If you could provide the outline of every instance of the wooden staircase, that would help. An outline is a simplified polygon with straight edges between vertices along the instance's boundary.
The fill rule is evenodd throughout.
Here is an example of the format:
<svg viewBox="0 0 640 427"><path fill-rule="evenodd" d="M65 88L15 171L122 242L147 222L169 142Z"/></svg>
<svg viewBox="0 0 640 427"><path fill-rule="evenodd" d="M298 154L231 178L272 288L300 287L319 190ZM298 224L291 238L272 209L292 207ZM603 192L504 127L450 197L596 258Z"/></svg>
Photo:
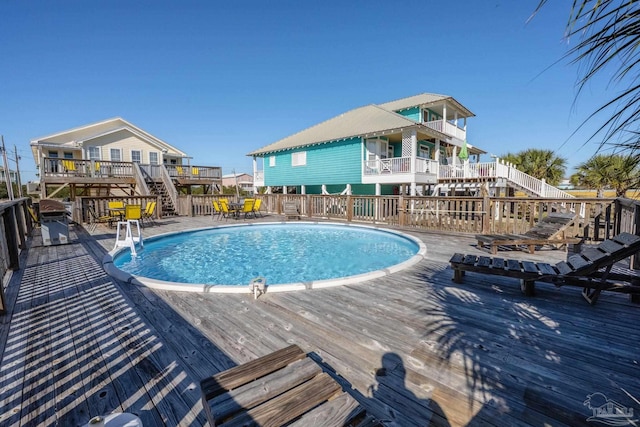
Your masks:
<svg viewBox="0 0 640 427"><path fill-rule="evenodd" d="M177 215L175 207L170 196L169 197L169 192L162 181L157 182L151 179L147 179L146 182L148 187L151 194L155 196L159 196L161 201L161 208L162 216L173 216Z"/></svg>

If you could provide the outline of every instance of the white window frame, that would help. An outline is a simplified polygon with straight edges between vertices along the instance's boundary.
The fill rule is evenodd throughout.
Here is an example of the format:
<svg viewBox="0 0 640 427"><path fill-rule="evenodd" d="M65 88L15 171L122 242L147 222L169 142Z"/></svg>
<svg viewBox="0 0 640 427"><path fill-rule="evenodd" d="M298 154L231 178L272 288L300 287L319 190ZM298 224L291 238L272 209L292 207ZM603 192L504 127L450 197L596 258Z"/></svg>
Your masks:
<svg viewBox="0 0 640 427"><path fill-rule="evenodd" d="M101 148L98 146L90 146L88 147L87 148L87 156L88 160L101 160L101 156L102 152ZM94 153L94 150L98 150L96 151Z"/></svg>
<svg viewBox="0 0 640 427"><path fill-rule="evenodd" d="M276 159L275 155L271 155L269 158L269 166L271 167L275 167L276 165Z"/></svg>
<svg viewBox="0 0 640 427"><path fill-rule="evenodd" d="M117 148L110 148L109 152L110 156L110 161L120 162L123 161L122 158L122 150ZM118 157L116 160L113 155L115 151L116 152L118 153Z"/></svg>
<svg viewBox="0 0 640 427"><path fill-rule="evenodd" d="M131 160L132 163L142 163L143 155L143 154L142 150L134 149L133 148L130 152ZM139 153L139 159L138 161L134 160L134 153Z"/></svg>
<svg viewBox="0 0 640 427"><path fill-rule="evenodd" d="M152 165L156 165L160 164L160 153L155 151L150 151L148 154L149 160L149 164ZM154 155L156 156L155 163L152 159L152 155Z"/></svg>
<svg viewBox="0 0 640 427"><path fill-rule="evenodd" d="M306 156L307 152L305 151L301 151L297 152L293 152L291 156L291 161L292 167L305 166L306 166Z"/></svg>
<svg viewBox="0 0 640 427"><path fill-rule="evenodd" d="M418 157L429 159L431 158L431 147L428 147L430 146L424 144L420 144L419 146L418 153ZM427 156L423 155L426 151L426 155Z"/></svg>

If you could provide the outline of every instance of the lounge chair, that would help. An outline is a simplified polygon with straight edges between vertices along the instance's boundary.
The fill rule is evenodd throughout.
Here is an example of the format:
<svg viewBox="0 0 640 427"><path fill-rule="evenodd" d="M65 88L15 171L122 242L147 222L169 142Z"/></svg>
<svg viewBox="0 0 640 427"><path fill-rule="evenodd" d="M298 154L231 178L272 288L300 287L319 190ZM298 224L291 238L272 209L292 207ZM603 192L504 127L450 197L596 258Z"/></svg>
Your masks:
<svg viewBox="0 0 640 427"><path fill-rule="evenodd" d="M201 381L202 401L209 424L213 427L227 422L231 425L287 426L366 426L383 426L372 416L328 374L295 344L262 357L219 373Z"/></svg>
<svg viewBox="0 0 640 427"><path fill-rule="evenodd" d="M524 234L497 234L486 235L480 234L476 235L478 246L483 247L489 244L491 254L496 255L500 246L527 246L529 253L533 254L537 246L546 245L556 245L579 244L583 239L575 237L574 226L577 219L577 215L570 213L550 213L542 219L532 228Z"/></svg>
<svg viewBox="0 0 640 427"><path fill-rule="evenodd" d="M523 293L528 296L533 296L535 292L535 282L546 282L559 286L568 285L582 287L584 297L591 305L595 304L602 290L633 294L632 300L638 302L640 294L640 276L610 272L614 264L640 251L640 237L629 233L622 233L610 239L605 241L594 247L589 247L563 261L553 265L541 262L525 261L455 253L449 261L454 272L453 281L461 284L466 271L495 275L506 276L519 279Z"/></svg>
<svg viewBox="0 0 640 427"><path fill-rule="evenodd" d="M297 204L294 202L286 202L286 200L283 204L283 212L287 220L288 219L295 218L299 220L300 218L300 212L299 212Z"/></svg>

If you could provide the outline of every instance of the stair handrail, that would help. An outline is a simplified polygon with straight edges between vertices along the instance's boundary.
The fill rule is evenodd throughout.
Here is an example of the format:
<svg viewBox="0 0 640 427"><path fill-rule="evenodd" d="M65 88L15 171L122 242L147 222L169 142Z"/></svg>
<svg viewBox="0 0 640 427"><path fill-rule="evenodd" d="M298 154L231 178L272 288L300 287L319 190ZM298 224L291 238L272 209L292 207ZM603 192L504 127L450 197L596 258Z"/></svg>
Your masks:
<svg viewBox="0 0 640 427"><path fill-rule="evenodd" d="M165 187L172 202L174 209L178 206L178 193L169 174L169 172L165 165L162 165L161 170L161 179Z"/></svg>
<svg viewBox="0 0 640 427"><path fill-rule="evenodd" d="M146 182L141 165L134 161L133 166L133 172L134 178L136 182L136 189L140 189L139 193L143 196L147 196L151 195L150 191Z"/></svg>
<svg viewBox="0 0 640 427"><path fill-rule="evenodd" d="M540 197L557 198L574 198L576 197L556 187L549 185L543 180L538 179L519 170L513 165L500 162L500 159L496 159L496 177L505 178L524 189L529 191Z"/></svg>

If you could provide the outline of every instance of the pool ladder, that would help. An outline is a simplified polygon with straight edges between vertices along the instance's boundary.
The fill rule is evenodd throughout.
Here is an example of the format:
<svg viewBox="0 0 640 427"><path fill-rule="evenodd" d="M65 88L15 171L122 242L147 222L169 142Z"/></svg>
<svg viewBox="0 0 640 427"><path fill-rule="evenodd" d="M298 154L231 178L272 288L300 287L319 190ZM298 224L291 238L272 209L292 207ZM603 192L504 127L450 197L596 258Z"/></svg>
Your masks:
<svg viewBox="0 0 640 427"><path fill-rule="evenodd" d="M138 220L129 220L125 221L119 221L117 225L116 242L115 240L114 250L120 247L129 247L131 251L132 256L137 256L136 247L136 243L139 243L142 249L144 245L140 225ZM121 230L125 231L123 238L121 238ZM136 234L133 233L134 230L133 225L135 225Z"/></svg>

